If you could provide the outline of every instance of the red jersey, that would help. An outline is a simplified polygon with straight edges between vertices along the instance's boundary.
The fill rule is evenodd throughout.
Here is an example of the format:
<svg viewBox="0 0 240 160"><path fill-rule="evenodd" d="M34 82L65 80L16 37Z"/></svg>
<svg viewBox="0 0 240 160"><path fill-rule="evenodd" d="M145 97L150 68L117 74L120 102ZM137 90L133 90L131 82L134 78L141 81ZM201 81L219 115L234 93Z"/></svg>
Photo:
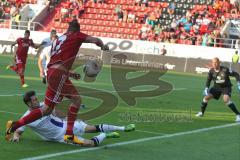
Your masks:
<svg viewBox="0 0 240 160"><path fill-rule="evenodd" d="M52 43L51 56L50 62L48 63L48 67L49 67L54 64L59 63L57 64L61 64L68 70L70 70L79 50L80 47L87 37L88 35L85 34L81 32L67 32L61 36Z"/></svg>
<svg viewBox="0 0 240 160"><path fill-rule="evenodd" d="M30 46L34 46L34 44L32 40L33 39L18 38L16 42L17 42L18 46L16 53L17 57L17 63L23 63L25 64L26 62L28 50Z"/></svg>

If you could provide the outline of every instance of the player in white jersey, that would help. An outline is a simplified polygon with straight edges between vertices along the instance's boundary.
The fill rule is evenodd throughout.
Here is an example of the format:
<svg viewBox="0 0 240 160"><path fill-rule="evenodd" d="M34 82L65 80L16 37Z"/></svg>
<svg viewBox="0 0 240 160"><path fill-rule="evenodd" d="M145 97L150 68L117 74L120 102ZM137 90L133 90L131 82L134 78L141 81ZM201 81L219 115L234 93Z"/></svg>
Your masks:
<svg viewBox="0 0 240 160"><path fill-rule="evenodd" d="M56 30L52 30L50 34L50 37L46 38L42 41L40 45L41 47L41 49L39 49L37 56L40 52L40 55L38 59L38 66L40 73L40 77L44 78L43 79L43 82L45 85L46 81L47 65L49 63L50 59L50 54L52 42L58 37L57 34Z"/></svg>
<svg viewBox="0 0 240 160"><path fill-rule="evenodd" d="M135 126L136 125L132 124L125 126L117 126L105 124L95 125L89 125L84 122L79 120L80 121L75 121L73 131L75 136L76 135L82 143L83 146L96 146L100 143L106 138L115 138L119 137L119 133L112 131L126 131L126 132L135 130ZM43 139L49 141L63 142L64 144L64 136L66 131L67 121L56 116L60 114L55 112L54 112L54 113L48 116L43 117L25 126L18 128L14 133L14 135L11 141L15 142L19 142L20 138L26 127L30 128L38 135ZM39 102L34 91L30 91L25 94L23 99L24 103L28 106L28 109L23 116L27 115L30 111L43 106L45 104ZM81 137L84 133L92 133L95 132L101 132L100 134L96 136L91 139L85 139Z"/></svg>

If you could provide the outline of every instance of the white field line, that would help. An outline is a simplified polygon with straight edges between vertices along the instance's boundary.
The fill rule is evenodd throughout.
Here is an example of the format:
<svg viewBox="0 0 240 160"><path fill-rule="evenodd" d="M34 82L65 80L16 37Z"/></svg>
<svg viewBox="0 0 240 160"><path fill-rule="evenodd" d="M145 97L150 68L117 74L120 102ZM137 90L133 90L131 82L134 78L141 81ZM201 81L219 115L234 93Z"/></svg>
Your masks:
<svg viewBox="0 0 240 160"><path fill-rule="evenodd" d="M3 113L17 115L22 115L24 114L12 112L8 111L0 110L0 113Z"/></svg>
<svg viewBox="0 0 240 160"><path fill-rule="evenodd" d="M156 140L164 139L169 138L186 135L190 135L191 134L204 132L213 130L218 129L234 126L239 125L240 123L231 123L233 124L229 124L217 126L205 128L189 131L176 133L172 134L165 135L152 137L143 138L129 141L121 142L112 144L99 147L82 149L78 149L70 151L61 152L39 156L26 158L20 160L38 160L55 157L71 154L85 152L90 151L101 150L99 149L109 148L113 147L126 145L149 141Z"/></svg>
<svg viewBox="0 0 240 160"><path fill-rule="evenodd" d="M168 134L158 132L154 132L142 130L136 130L134 131L140 132L152 134L159 135L166 135Z"/></svg>
<svg viewBox="0 0 240 160"><path fill-rule="evenodd" d="M4 97L19 96L23 96L23 94L22 94L16 93L18 94L0 94L0 97ZM186 88L174 88L173 91L179 91L186 90ZM123 92L130 92L128 91L113 91L103 90L110 93ZM84 93L97 93L102 91L91 91L89 92L81 92ZM37 95L45 95L45 93L37 93ZM133 90L136 91L150 91L148 90Z"/></svg>

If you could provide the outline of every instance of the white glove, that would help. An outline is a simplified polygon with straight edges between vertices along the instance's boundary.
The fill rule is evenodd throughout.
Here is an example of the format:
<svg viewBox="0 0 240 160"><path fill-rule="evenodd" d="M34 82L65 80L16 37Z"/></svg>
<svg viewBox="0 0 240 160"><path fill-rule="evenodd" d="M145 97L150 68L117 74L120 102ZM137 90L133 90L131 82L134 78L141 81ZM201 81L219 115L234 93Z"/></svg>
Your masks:
<svg viewBox="0 0 240 160"><path fill-rule="evenodd" d="M208 87L206 87L203 92L203 95L206 96L208 95L208 89L209 91Z"/></svg>

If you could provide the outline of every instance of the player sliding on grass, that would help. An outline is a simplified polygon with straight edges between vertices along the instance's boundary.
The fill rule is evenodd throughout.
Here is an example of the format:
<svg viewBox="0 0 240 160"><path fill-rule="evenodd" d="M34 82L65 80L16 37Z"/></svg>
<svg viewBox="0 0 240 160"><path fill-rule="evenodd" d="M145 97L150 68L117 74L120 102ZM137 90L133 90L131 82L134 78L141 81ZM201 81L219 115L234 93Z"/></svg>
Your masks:
<svg viewBox="0 0 240 160"><path fill-rule="evenodd" d="M17 121L12 123L8 123L6 129L6 138L8 141L11 137L13 132L18 128L39 119L44 116L50 115L57 103L60 103L64 97L69 98L72 102L68 108L67 125L66 132L64 137L64 141L70 143L78 144L82 144L81 139L74 135L73 130L73 126L76 119L77 114L81 104L81 98L77 90L68 77L72 77L76 79L80 79L80 75L70 71L75 60L80 47L84 43L93 43L100 47L103 50L109 50L108 46L103 44L101 39L92 37L80 32L80 25L76 19L69 23L68 29L66 33L59 37L53 42L51 52L51 57L50 61L48 65L47 78L48 85L47 90L45 94L45 104L42 108L38 108L32 111L27 115Z"/></svg>
<svg viewBox="0 0 240 160"><path fill-rule="evenodd" d="M17 44L18 44L17 50L15 55L14 53L14 59L13 64L15 65L9 65L5 68L8 69L10 69L9 68L18 74L19 74L21 82L22 87L27 87L29 86L25 83L24 76L25 67L27 59L29 47L37 48L40 46L35 45L32 40L33 39L29 39L30 35L30 31L28 30L26 30L23 38L18 38L11 46L11 50L12 52L12 48Z"/></svg>
<svg viewBox="0 0 240 160"><path fill-rule="evenodd" d="M223 100L226 105L236 114L236 122L240 122L240 114L235 105L231 100L230 98L231 96L232 88L231 90L232 85L230 80L230 76L232 76L236 78L237 84L237 88L240 94L240 76L237 72L231 71L226 67L220 65L220 61L219 58L213 58L212 61L212 68L210 69L206 83L206 87L203 94L204 94L205 98L204 96L201 106L201 111L195 115L198 117L202 117L204 114L209 100L211 100L213 98L217 100L219 99L222 94L223 96ZM213 87L209 89L212 80L214 83Z"/></svg>
<svg viewBox="0 0 240 160"><path fill-rule="evenodd" d="M75 121L73 131L80 141L82 146L96 146L102 142L105 138L117 138L119 137L119 133L112 131L123 131L127 132L135 130L135 126L136 125L132 124L125 126L117 126L105 124L96 125L96 126L87 124L82 121ZM61 119L57 117L58 112L54 112L54 113L37 120L31 123L26 125L28 127L32 129L38 135L43 139L49 141L65 142L64 141L64 135L66 131L66 127L67 123L66 120ZM43 103L39 103L38 99L34 91L29 91L24 95L23 99L24 103L28 106L28 111L25 112L24 116L29 114L30 112L31 111L43 107ZM20 136L21 136L25 129L25 126L22 126L15 131L13 137L10 141L17 142L20 140ZM94 133L97 132L101 132L100 134L96 136L91 139L85 139L81 137L84 133Z"/></svg>

